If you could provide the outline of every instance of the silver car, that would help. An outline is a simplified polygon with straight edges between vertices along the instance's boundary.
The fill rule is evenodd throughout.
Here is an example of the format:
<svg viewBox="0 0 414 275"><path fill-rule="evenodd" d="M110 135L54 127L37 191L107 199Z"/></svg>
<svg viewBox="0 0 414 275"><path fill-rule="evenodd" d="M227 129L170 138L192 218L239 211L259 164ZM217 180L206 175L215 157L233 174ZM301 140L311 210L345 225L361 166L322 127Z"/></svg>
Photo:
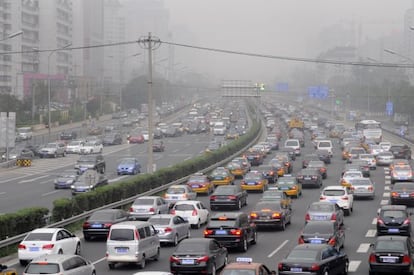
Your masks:
<svg viewBox="0 0 414 275"><path fill-rule="evenodd" d="M135 219L146 220L152 216L156 214L168 214L170 207L170 203L165 200L159 196L143 196L136 199L131 206L129 212L129 219Z"/></svg>
<svg viewBox="0 0 414 275"><path fill-rule="evenodd" d="M45 255L40 257L33 260L28 264L23 272L23 275L37 275L41 274L56 275L91 275L96 274L95 265L89 261L78 255L60 254L53 254L51 255Z"/></svg>
<svg viewBox="0 0 414 275"><path fill-rule="evenodd" d="M177 201L188 200L195 200L197 195L197 193L192 190L192 188L187 185L173 185L169 187L164 195L164 199L168 202L169 202L173 204L177 202Z"/></svg>
<svg viewBox="0 0 414 275"><path fill-rule="evenodd" d="M148 222L150 222L158 232L159 240L160 238L160 243L169 243L175 246L183 239L190 237L190 227L189 222L181 217L170 214L158 214L160 215L155 215L149 218Z"/></svg>
<svg viewBox="0 0 414 275"><path fill-rule="evenodd" d="M392 153L388 151L385 151L380 153L376 156L377 166L388 166L392 163L394 159L394 155Z"/></svg>
<svg viewBox="0 0 414 275"><path fill-rule="evenodd" d="M362 177L364 178L353 178L348 181L351 185L351 190L353 190L353 194L354 198L360 198L364 197L369 198L373 200L375 197L375 186L373 182L372 182L370 178Z"/></svg>
<svg viewBox="0 0 414 275"><path fill-rule="evenodd" d="M308 208L307 212L305 216L305 222L312 221L329 221L336 222L339 226L343 225L344 221L344 213L342 209L336 204L331 202L325 201L327 202L313 202Z"/></svg>

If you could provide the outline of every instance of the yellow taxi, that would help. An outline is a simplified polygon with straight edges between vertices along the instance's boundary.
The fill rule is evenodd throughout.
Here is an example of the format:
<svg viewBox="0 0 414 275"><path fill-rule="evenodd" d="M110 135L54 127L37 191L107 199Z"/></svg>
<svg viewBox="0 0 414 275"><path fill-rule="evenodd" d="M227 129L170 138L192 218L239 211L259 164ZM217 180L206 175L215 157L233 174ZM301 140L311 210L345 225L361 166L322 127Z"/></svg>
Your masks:
<svg viewBox="0 0 414 275"><path fill-rule="evenodd" d="M269 162L269 166L270 165L276 168L277 170L278 177L282 177L286 174L288 174L288 167L283 163L277 159L273 159Z"/></svg>
<svg viewBox="0 0 414 275"><path fill-rule="evenodd" d="M291 173L293 168L292 165L290 157L288 152L277 152L274 157L273 159L276 159L283 163L287 168L287 173Z"/></svg>
<svg viewBox="0 0 414 275"><path fill-rule="evenodd" d="M234 184L235 177L227 168L223 167L217 167L210 175L209 177L214 186L223 185L229 185Z"/></svg>
<svg viewBox="0 0 414 275"><path fill-rule="evenodd" d="M230 263L225 266L220 274L223 275L238 275L242 274L255 275L267 275L276 274L276 272L271 270L265 265L263 263L259 263L253 262L253 259L248 257L237 257L235 262Z"/></svg>
<svg viewBox="0 0 414 275"><path fill-rule="evenodd" d="M297 178L289 174L290 175L286 175L283 177L278 179L277 183L275 184L275 188L278 190L283 191L287 196L292 197L299 198L297 197L302 196L302 184L297 181Z"/></svg>
<svg viewBox="0 0 414 275"><path fill-rule="evenodd" d="M8 266L0 264L0 275L16 275L18 274L16 270L17 269L11 268L8 267Z"/></svg>
<svg viewBox="0 0 414 275"><path fill-rule="evenodd" d="M280 201L281 207L287 209L292 209L292 201L291 197L287 196L287 194L283 191L276 189L278 188L273 187L272 188L264 192L260 201Z"/></svg>
<svg viewBox="0 0 414 275"><path fill-rule="evenodd" d="M340 183L342 186L350 188L352 185L351 180L355 178L363 178L363 174L361 171L357 170L349 170L344 172L342 177L340 181Z"/></svg>
<svg viewBox="0 0 414 275"><path fill-rule="evenodd" d="M225 168L229 169L230 173L234 175L236 177L243 177L249 170L250 172L251 165L247 158L242 157L238 157L234 159L227 165L227 167Z"/></svg>
<svg viewBox="0 0 414 275"><path fill-rule="evenodd" d="M210 180L207 175L205 175L202 173L194 173L196 174L191 175L189 179L187 181L187 185L192 188L193 191L197 193L201 193L209 195L210 194L214 191L214 185Z"/></svg>
<svg viewBox="0 0 414 275"><path fill-rule="evenodd" d="M245 175L243 180L241 182L241 186L242 190L251 191L258 191L263 192L268 189L268 181L263 174L257 171L251 171Z"/></svg>

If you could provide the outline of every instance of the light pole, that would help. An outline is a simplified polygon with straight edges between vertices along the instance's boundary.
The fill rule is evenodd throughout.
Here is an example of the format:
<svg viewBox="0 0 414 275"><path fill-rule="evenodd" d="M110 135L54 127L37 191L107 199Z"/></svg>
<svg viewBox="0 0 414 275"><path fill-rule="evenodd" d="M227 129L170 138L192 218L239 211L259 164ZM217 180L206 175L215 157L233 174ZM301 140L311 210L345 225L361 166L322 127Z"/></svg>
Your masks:
<svg viewBox="0 0 414 275"><path fill-rule="evenodd" d="M10 39L23 34L23 31L21 30L19 31L18 31L7 36L1 39L0 38L0 42Z"/></svg>
<svg viewBox="0 0 414 275"><path fill-rule="evenodd" d="M51 88L50 69L50 58L52 55L54 53L58 51L63 50L71 46L73 44L71 43L68 44L63 46L59 48L53 50L49 53L48 58L47 74L48 84L48 141L50 141L51 133Z"/></svg>

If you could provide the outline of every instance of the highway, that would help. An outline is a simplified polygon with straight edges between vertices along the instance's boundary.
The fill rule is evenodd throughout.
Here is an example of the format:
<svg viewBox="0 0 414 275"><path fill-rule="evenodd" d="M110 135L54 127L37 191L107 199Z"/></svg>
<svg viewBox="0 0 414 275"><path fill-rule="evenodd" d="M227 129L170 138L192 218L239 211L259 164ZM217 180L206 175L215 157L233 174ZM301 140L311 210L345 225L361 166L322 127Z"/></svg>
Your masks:
<svg viewBox="0 0 414 275"><path fill-rule="evenodd" d="M384 168L378 166L378 170L371 171L371 178L376 184L376 200L355 200L353 213L345 218L344 230L346 235L344 251L348 254L350 261L349 270L350 274L368 274L368 257L369 245L376 237L375 224L376 211L381 204L388 204L390 185L390 181L385 176ZM297 240L304 223L304 218L307 207L311 202L319 200L320 189L304 189L303 197L294 200L292 223L288 225L286 231L272 230L259 230L257 244L250 247L246 253L241 253L237 251L230 251L229 258L232 262L237 256L251 257L256 261L264 263L272 269L276 269L278 262L297 244ZM109 271L105 259L105 240L98 240L87 243L83 242L83 256L95 263L97 270L97 274L132 274L140 270L134 265L121 265L115 270ZM328 165L328 177L324 182L324 186L338 184L340 176L344 163L340 155L340 149L336 143L332 164ZM156 270L169 271L169 258L175 247L162 247L161 256L159 262L148 262L145 271ZM249 205L243 208L242 211L249 212L262 195L259 193L249 193ZM309 135L307 135L306 144L302 151L302 155L309 153L314 150L310 141ZM294 160L294 174L301 169L302 156ZM202 237L204 226L200 230L192 229L191 237ZM198 197L207 206L209 205L207 195ZM390 134L384 138L393 141ZM268 155L266 161L271 159L273 155ZM16 265L20 273L22 268Z"/></svg>

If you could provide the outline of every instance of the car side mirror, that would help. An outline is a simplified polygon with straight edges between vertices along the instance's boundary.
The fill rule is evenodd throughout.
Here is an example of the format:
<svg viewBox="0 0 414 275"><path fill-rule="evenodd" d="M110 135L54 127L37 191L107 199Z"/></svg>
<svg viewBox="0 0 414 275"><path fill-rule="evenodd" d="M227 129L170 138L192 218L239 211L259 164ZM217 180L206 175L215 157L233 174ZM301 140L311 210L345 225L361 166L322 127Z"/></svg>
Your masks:
<svg viewBox="0 0 414 275"><path fill-rule="evenodd" d="M154 230L154 233L157 234L159 233L159 230Z"/></svg>
<svg viewBox="0 0 414 275"><path fill-rule="evenodd" d="M371 248L374 247L374 243L370 243L370 246Z"/></svg>

